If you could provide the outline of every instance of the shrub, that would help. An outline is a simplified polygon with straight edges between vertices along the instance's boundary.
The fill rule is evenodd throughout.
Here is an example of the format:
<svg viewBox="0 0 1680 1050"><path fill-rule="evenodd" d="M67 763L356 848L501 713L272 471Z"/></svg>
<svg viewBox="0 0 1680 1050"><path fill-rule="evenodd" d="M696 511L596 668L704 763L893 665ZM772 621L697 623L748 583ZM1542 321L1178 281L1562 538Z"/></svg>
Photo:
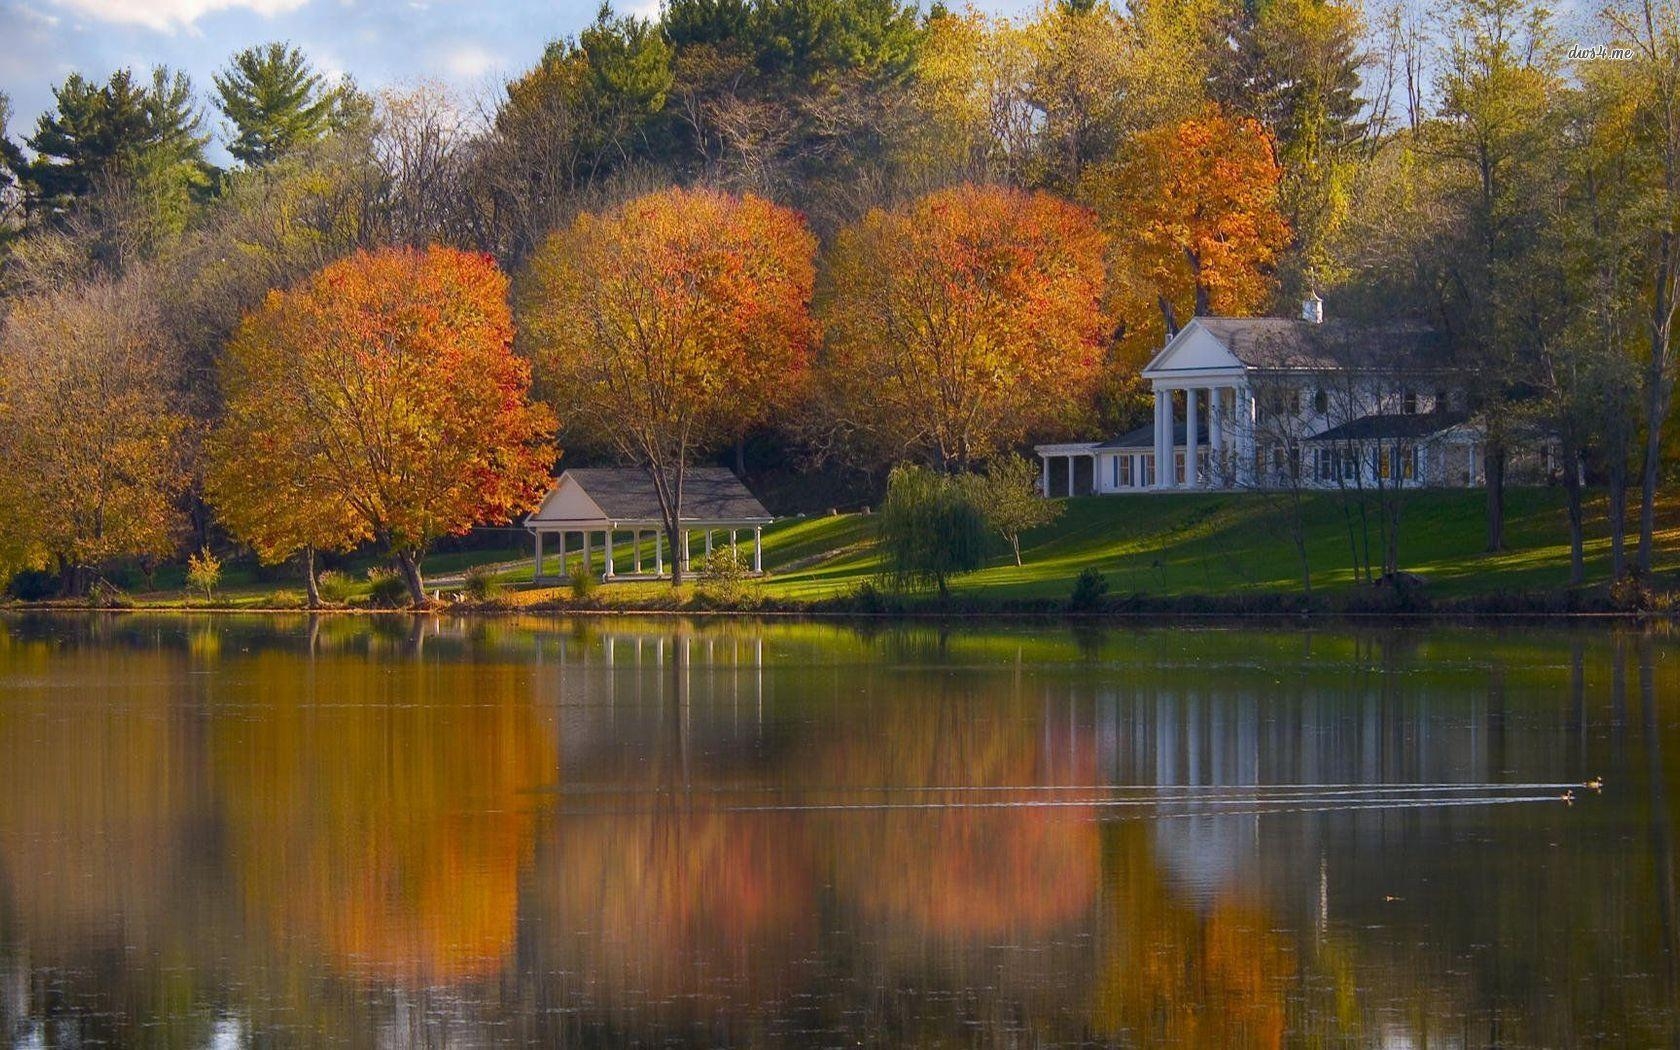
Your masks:
<svg viewBox="0 0 1680 1050"><path fill-rule="evenodd" d="M130 608L134 601L122 590L105 578L95 579L89 589L89 602L99 608L115 609L120 608Z"/></svg>
<svg viewBox="0 0 1680 1050"><path fill-rule="evenodd" d="M1086 568L1077 576L1069 602L1070 610L1078 612L1091 612L1100 609L1109 588L1108 582L1101 572L1093 568Z"/></svg>
<svg viewBox="0 0 1680 1050"><path fill-rule="evenodd" d="M493 602L501 597L503 590L502 582L487 567L475 566L465 573L463 581L463 593L469 600L482 603Z"/></svg>
<svg viewBox="0 0 1680 1050"><path fill-rule="evenodd" d="M392 569L381 567L370 568L367 575L371 605L381 608L400 608L408 603L408 593L407 584L399 573Z"/></svg>
<svg viewBox="0 0 1680 1050"><path fill-rule="evenodd" d="M353 584L349 576L337 570L321 572L317 578L317 589L323 601L334 604L343 604L349 601L353 588Z"/></svg>
<svg viewBox="0 0 1680 1050"><path fill-rule="evenodd" d="M594 595L598 582L592 573L585 571L580 567L579 571L572 574L570 578L570 589L572 597L579 601L587 601Z"/></svg>
<svg viewBox="0 0 1680 1050"><path fill-rule="evenodd" d="M987 523L1009 547L1016 565L1021 565L1020 538L1022 533L1054 522L1062 512L1064 504L1040 495L1037 487L1040 476L1038 467L1019 455L1010 455L990 462L983 474L968 475L964 480L968 493Z"/></svg>
<svg viewBox="0 0 1680 1050"><path fill-rule="evenodd" d="M11 596L21 601L33 602L48 599L58 592L59 581L57 576L44 570L26 569L14 575L6 587Z"/></svg>
<svg viewBox="0 0 1680 1050"><path fill-rule="evenodd" d="M207 601L211 598L221 578L222 563L206 545L197 552L188 555L186 582L189 589L199 591Z"/></svg>
<svg viewBox="0 0 1680 1050"><path fill-rule="evenodd" d="M726 546L715 550L703 559L699 567L700 591L703 596L716 603L726 605L739 603L745 593L750 566L736 546Z"/></svg>

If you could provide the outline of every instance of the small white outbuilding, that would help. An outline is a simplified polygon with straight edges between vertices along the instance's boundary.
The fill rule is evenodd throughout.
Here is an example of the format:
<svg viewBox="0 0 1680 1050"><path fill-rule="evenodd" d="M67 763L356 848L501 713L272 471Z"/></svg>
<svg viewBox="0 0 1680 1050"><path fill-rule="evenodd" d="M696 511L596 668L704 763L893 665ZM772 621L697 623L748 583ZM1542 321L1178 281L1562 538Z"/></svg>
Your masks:
<svg viewBox="0 0 1680 1050"><path fill-rule="evenodd" d="M538 509L526 518L525 527L533 535L536 582L568 581L568 536L577 535L583 573L594 575L594 546L598 535L602 552L602 580L649 580L667 577L666 558L673 555L686 573L690 567L691 536L702 534L705 554L712 553L715 537L725 536L732 547L748 529L753 534L752 573L762 573L762 529L774 519L731 470L696 466L685 471L679 521L678 550L668 553L660 503L652 475L640 468L576 468L563 472ZM557 538L558 571L545 573L545 536Z"/></svg>

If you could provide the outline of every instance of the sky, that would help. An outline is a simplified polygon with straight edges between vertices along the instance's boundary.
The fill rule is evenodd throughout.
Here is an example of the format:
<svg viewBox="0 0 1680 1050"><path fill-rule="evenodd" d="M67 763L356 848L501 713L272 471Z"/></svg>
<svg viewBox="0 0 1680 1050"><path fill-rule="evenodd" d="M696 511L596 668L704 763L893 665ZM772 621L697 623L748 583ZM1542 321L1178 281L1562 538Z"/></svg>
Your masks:
<svg viewBox="0 0 1680 1050"><path fill-rule="evenodd" d="M593 19L599 0L0 0L0 88L12 101L11 137L16 141L32 133L37 116L52 105L51 88L72 71L100 80L117 68L144 70L161 63L186 72L207 101L212 76L235 50L256 43L283 39L303 48L319 68L334 74L349 73L367 90L438 80L456 90L464 103L493 96L505 80L534 64L549 40L574 34ZM616 0L615 11L656 15L659 0ZM978 8L1011 13L1029 6L1026 0L982 0ZM208 113L219 132L219 114Z"/></svg>

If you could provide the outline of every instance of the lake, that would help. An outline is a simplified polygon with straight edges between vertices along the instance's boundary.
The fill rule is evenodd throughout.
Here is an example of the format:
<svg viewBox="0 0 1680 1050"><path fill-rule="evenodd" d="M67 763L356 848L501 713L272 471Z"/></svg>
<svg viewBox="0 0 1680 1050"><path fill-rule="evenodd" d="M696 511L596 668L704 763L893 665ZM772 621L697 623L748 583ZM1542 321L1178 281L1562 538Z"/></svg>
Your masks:
<svg viewBox="0 0 1680 1050"><path fill-rule="evenodd" d="M1346 1046L1673 1045L1680 1036L1675 851L1680 783L1680 638L1629 630L1070 628L985 625L955 629L640 619L128 616L0 616L0 1042L9 1045L578 1044Z"/></svg>

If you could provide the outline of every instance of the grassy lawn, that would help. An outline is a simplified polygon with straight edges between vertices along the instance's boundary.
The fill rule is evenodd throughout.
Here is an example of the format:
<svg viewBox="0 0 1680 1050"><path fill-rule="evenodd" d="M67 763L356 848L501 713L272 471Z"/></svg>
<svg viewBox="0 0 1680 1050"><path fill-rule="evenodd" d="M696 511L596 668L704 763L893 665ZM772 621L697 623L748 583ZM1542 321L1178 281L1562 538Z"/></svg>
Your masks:
<svg viewBox="0 0 1680 1050"><path fill-rule="evenodd" d="M1001 554L984 570L953 580L955 594L993 599L1065 599L1081 571L1094 567L1107 578L1112 595L1184 596L1295 593L1300 589L1300 563L1292 541L1294 516L1284 496L1237 493L1088 497L1065 500L1060 520L1023 538L1023 567ZM1406 496L1401 529L1401 565L1427 580L1430 595L1441 598L1564 590L1568 581L1568 542L1561 490L1517 489L1508 493L1506 551L1488 555L1485 548L1485 492L1424 491ZM769 578L751 587L768 598L798 602L847 595L875 576L880 566L871 543L873 519L851 514L785 519L764 530L764 555ZM1350 517L1357 531L1357 508L1333 493L1306 496L1303 518L1315 592L1331 594L1353 588ZM448 591L458 584L448 579L475 565L492 565L517 604L531 604L565 596L561 588L530 589L529 542L512 535L509 544L490 550L435 555L426 562L426 574ZM229 569L216 604L238 607L296 606L302 589L287 579L258 582L249 569ZM1657 542L1658 586L1680 589L1680 497L1661 504ZM1588 585L1601 587L1608 573L1608 542L1602 495L1588 504ZM605 585L596 592L599 602L629 605L670 601L668 583L646 582ZM143 606L180 601L180 571L167 570L158 574L157 590L135 596ZM377 559L359 558L344 567L363 595L362 575ZM1369 527L1374 561L1379 540L1373 499ZM621 569L630 567L629 543L621 543L616 556ZM544 569L556 573L559 560L551 556Z"/></svg>

